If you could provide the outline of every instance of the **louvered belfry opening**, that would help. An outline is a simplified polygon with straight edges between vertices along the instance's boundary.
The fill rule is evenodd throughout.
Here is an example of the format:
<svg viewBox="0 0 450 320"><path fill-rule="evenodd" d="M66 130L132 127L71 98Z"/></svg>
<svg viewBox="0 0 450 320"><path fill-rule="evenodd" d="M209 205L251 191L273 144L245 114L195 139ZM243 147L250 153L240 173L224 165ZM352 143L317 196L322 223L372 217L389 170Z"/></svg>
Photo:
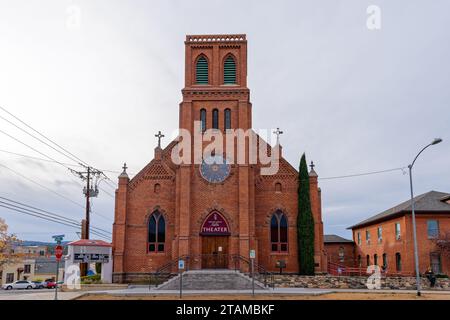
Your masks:
<svg viewBox="0 0 450 320"><path fill-rule="evenodd" d="M224 84L236 84L236 64L235 59L230 54L226 59L224 63Z"/></svg>
<svg viewBox="0 0 450 320"><path fill-rule="evenodd" d="M196 71L196 83L199 84L208 84L208 63L207 59L203 56L202 56L197 60Z"/></svg>

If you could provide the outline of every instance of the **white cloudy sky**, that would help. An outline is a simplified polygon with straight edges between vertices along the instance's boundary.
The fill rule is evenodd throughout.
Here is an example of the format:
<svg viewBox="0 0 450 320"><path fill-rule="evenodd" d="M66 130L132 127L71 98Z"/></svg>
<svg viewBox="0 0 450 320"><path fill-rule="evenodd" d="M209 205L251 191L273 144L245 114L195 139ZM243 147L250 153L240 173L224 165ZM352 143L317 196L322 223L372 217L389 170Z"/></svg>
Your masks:
<svg viewBox="0 0 450 320"><path fill-rule="evenodd" d="M282 138L285 157L296 167L303 151L317 164L316 170L321 178L388 169L406 166L422 146L438 136L445 140L422 155L415 168L415 189L418 194L431 190L450 191L450 53L449 2L444 0L424 1L335 1L208 1L18 0L0 0L0 105L45 134L85 161L99 168L119 171L124 160L135 173L152 158L156 131L173 132L178 126L178 110L184 73L184 39L186 34L245 33L248 38L249 85L253 104L254 129L282 127L285 133ZM348 226L409 198L408 176L399 171L376 175L319 181L323 192L323 218L326 232L349 236ZM0 151L0 163L80 204L84 201L79 181L60 165L16 156ZM0 166L0 196L79 219L83 218L83 209ZM53 233L65 233L68 239L78 238L73 229L45 222L0 208L0 214L21 239L50 240ZM114 202L102 191L94 202L93 225L111 230ZM70 161L0 119L0 129L12 135L60 161ZM39 157L43 156L0 133L0 149ZM381 30L371 31L366 28L367 7L374 4L381 8ZM77 10L81 13L78 28L70 19ZM103 184L104 189L113 194L113 189ZM118 174L110 173L114 182Z"/></svg>

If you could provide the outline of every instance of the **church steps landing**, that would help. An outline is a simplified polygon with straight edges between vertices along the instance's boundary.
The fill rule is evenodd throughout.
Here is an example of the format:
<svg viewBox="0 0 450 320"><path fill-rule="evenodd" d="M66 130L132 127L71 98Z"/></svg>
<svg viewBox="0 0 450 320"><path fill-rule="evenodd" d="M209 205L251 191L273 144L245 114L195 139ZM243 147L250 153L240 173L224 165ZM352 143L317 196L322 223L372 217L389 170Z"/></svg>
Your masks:
<svg viewBox="0 0 450 320"><path fill-rule="evenodd" d="M187 271L183 273L182 286L183 290L252 290L252 281L250 277L240 272L229 270L193 270L191 271ZM179 290L180 280L179 275L168 280L157 288L159 290ZM259 290L266 289L263 284L255 280L255 289Z"/></svg>

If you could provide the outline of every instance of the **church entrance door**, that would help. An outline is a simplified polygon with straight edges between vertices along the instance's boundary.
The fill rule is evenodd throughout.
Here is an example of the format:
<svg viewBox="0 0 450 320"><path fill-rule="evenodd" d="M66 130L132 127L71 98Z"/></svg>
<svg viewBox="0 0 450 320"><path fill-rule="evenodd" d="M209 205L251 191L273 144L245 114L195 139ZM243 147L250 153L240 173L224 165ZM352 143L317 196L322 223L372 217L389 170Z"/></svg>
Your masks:
<svg viewBox="0 0 450 320"><path fill-rule="evenodd" d="M202 236L202 269L224 269L228 268L228 236Z"/></svg>

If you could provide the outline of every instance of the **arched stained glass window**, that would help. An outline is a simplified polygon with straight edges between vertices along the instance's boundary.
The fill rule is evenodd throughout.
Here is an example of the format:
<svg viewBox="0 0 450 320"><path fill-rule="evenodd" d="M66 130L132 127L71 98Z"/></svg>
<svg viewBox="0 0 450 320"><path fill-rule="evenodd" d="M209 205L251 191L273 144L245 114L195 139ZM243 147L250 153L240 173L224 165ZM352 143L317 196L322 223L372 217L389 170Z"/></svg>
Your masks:
<svg viewBox="0 0 450 320"><path fill-rule="evenodd" d="M231 110L227 108L224 112L224 130L231 129Z"/></svg>
<svg viewBox="0 0 450 320"><path fill-rule="evenodd" d="M165 220L162 214L156 211L149 217L148 228L148 252L164 252L165 248Z"/></svg>
<svg viewBox="0 0 450 320"><path fill-rule="evenodd" d="M234 57L230 54L226 59L224 63L224 84L236 84L236 63Z"/></svg>
<svg viewBox="0 0 450 320"><path fill-rule="evenodd" d="M219 113L218 109L214 109L212 113L212 128L215 129L219 129Z"/></svg>
<svg viewBox="0 0 450 320"><path fill-rule="evenodd" d="M270 225L271 245L271 252L288 252L288 226L287 219L285 215L281 210L277 210L272 216Z"/></svg>
<svg viewBox="0 0 450 320"><path fill-rule="evenodd" d="M196 84L208 84L209 82L208 75L209 77L208 66L208 62L205 56L200 56L197 61L196 66Z"/></svg>
<svg viewBox="0 0 450 320"><path fill-rule="evenodd" d="M205 109L201 109L200 112L201 129L202 132L205 132L206 130L206 123L207 113Z"/></svg>

